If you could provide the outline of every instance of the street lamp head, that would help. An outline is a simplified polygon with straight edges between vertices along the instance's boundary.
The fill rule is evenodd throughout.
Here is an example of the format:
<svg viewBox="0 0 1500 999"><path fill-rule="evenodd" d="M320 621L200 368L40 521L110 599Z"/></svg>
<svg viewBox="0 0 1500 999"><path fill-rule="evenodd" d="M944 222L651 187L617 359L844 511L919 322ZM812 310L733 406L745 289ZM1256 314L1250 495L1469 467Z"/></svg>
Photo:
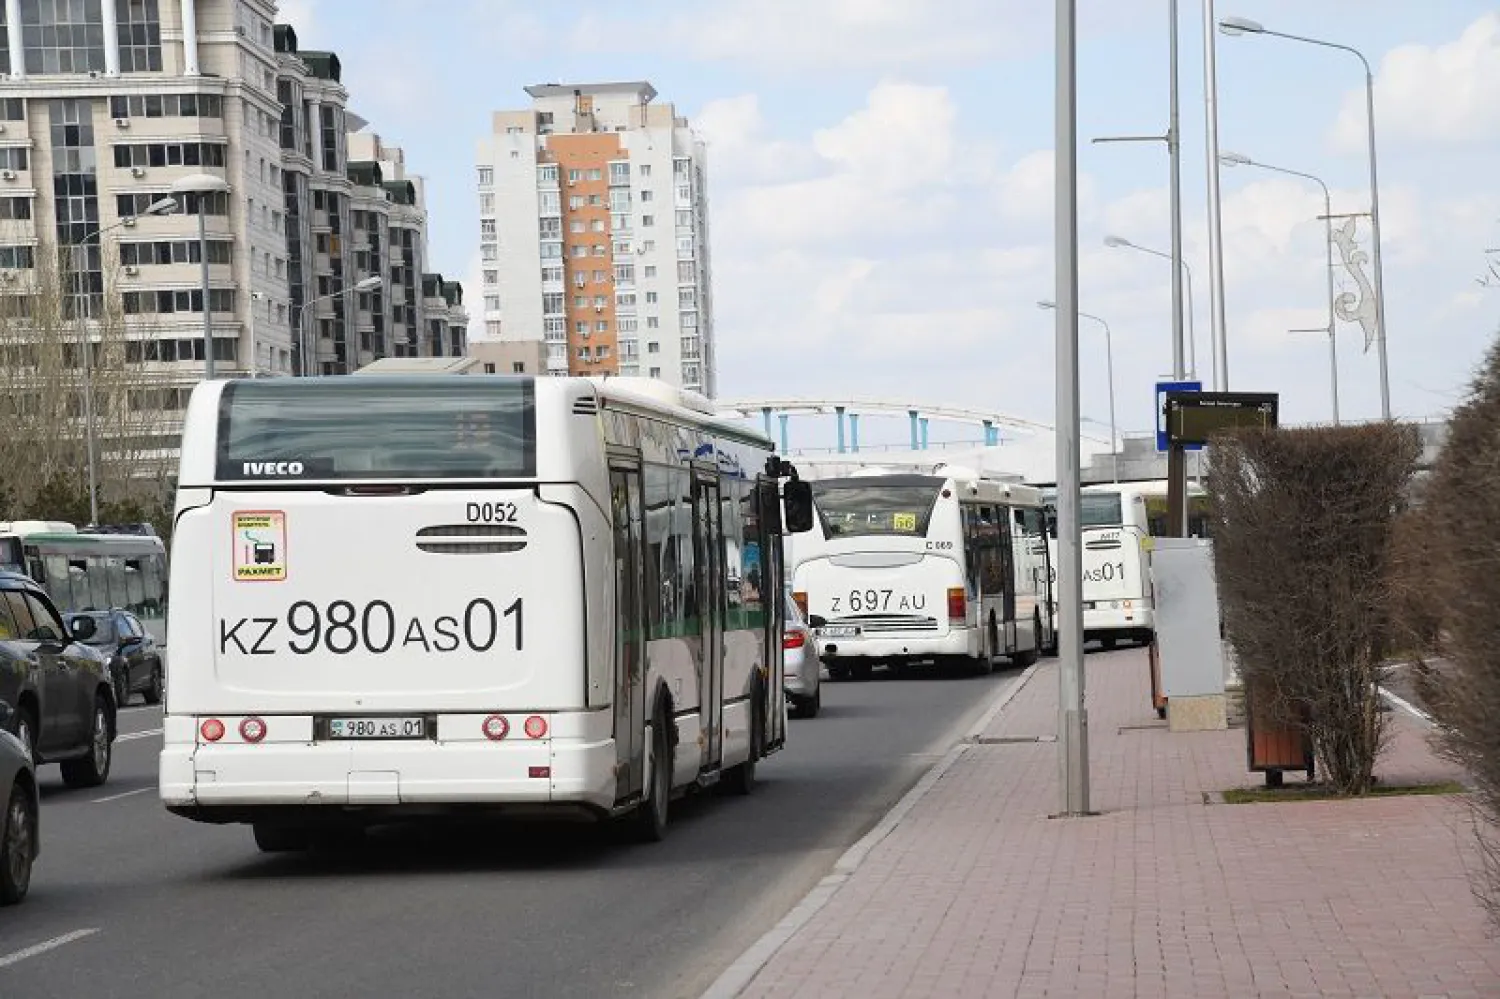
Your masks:
<svg viewBox="0 0 1500 999"><path fill-rule="evenodd" d="M201 194L230 191L230 185L222 178L204 173L187 175L171 183L170 189L174 194L189 193Z"/></svg>
<svg viewBox="0 0 1500 999"><path fill-rule="evenodd" d="M383 278L377 275L372 275L361 280L352 287L357 292L362 292L371 291L381 287L383 283Z"/></svg>
<svg viewBox="0 0 1500 999"><path fill-rule="evenodd" d="M1135 245L1127 239L1112 235L1107 235L1104 239L1104 245L1111 248L1132 247Z"/></svg>
<svg viewBox="0 0 1500 999"><path fill-rule="evenodd" d="M1049 310L1056 309L1057 307L1055 302L1050 300L1041 300L1037 302L1038 307L1045 310Z"/></svg>
<svg viewBox="0 0 1500 999"><path fill-rule="evenodd" d="M156 216L174 213L179 206L176 198L168 196L151 203L141 214L145 216Z"/></svg>
<svg viewBox="0 0 1500 999"><path fill-rule="evenodd" d="M1264 26L1258 22L1247 18L1231 16L1219 20L1218 25L1221 32L1228 36L1234 37L1246 34L1260 34L1266 32Z"/></svg>
<svg viewBox="0 0 1500 999"><path fill-rule="evenodd" d="M1249 157L1233 152L1222 152L1219 157L1220 162L1226 166L1237 166L1252 165L1252 161Z"/></svg>

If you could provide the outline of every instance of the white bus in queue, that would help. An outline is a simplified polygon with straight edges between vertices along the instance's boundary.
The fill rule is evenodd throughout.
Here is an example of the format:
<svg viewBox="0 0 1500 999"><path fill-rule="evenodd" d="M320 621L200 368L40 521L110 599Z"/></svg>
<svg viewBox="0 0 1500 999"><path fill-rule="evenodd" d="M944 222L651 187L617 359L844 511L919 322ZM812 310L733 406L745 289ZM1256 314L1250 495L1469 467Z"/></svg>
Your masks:
<svg viewBox="0 0 1500 999"><path fill-rule="evenodd" d="M172 655L159 770L159 795L170 812L205 823L250 823L263 851L300 849L322 830L454 808L569 811L627 819L646 840L664 835L670 798L717 783L747 792L758 760L784 746L780 474L792 472L765 437L713 417L707 401L644 379L400 376L212 381L196 387L186 412L172 548ZM810 493L793 473L785 488L786 525L803 530L811 521Z"/></svg>
<svg viewBox="0 0 1500 999"><path fill-rule="evenodd" d="M983 479L969 469L941 468L933 475L866 470L847 477L812 481L816 524L812 531L799 535L790 546L793 595L803 611L826 619L819 631L825 665L833 679L868 679L876 663L901 664L925 660L962 661L979 672L988 672L997 658L1028 665L1055 647L1048 553L1041 534L1031 535L1043 507L1041 491L1024 485Z"/></svg>
<svg viewBox="0 0 1500 999"><path fill-rule="evenodd" d="M0 522L0 569L26 574L42 586L62 613L124 609L140 621L165 658L167 647L168 570L165 544L148 526L79 527L67 522L43 521Z"/></svg>
<svg viewBox="0 0 1500 999"><path fill-rule="evenodd" d="M1097 640L1107 650L1123 640L1149 644L1155 634L1154 601L1151 591L1147 538L1167 536L1167 480L1087 485L1080 492L1080 519L1082 539L1084 641ZM1189 536L1208 536L1207 493L1195 482L1189 482ZM1056 535L1055 520L1048 520L1048 544L1055 587ZM1056 489L1044 492L1050 519L1055 509Z"/></svg>

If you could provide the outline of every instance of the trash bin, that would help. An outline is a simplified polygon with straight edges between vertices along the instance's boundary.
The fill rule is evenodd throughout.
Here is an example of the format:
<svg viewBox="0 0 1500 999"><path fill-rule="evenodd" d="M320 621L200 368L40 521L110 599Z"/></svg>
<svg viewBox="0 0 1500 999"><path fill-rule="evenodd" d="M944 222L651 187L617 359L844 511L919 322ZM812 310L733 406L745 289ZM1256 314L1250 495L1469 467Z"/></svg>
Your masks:
<svg viewBox="0 0 1500 999"><path fill-rule="evenodd" d="M1273 700L1264 685L1247 680L1244 686L1248 771L1265 774L1265 784L1269 787L1283 786L1283 774L1288 771L1304 771L1309 782L1315 778L1315 758L1312 743L1302 725L1288 726L1285 721L1271 718L1270 705ZM1305 717L1305 708L1297 712Z"/></svg>

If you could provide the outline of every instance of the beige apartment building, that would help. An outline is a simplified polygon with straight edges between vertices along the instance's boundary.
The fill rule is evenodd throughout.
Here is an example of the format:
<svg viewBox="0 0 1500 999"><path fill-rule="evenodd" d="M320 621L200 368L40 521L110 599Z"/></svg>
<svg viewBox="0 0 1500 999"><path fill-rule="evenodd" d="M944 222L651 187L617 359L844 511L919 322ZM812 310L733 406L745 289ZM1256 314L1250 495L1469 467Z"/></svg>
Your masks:
<svg viewBox="0 0 1500 999"><path fill-rule="evenodd" d="M478 223L481 242L483 338L508 343L541 344L545 352L547 374L616 374L654 377L713 396L716 388L704 144L670 103L654 103L657 93L649 82L538 85L526 88L531 107L493 113L492 132L477 144Z"/></svg>

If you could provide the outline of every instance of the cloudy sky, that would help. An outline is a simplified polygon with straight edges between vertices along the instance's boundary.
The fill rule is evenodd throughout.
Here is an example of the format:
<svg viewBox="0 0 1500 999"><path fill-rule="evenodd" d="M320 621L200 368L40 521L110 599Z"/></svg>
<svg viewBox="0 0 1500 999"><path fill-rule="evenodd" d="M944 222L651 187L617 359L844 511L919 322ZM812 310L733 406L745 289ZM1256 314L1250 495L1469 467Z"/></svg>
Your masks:
<svg viewBox="0 0 1500 999"><path fill-rule="evenodd" d="M477 292L477 201L472 160L492 110L526 106L526 84L648 78L708 139L721 398L878 397L902 403L962 405L1052 422L1053 317L1034 303L1052 296L1053 4L1036 0L640 0L626 6L602 0L550 5L494 0L448 0L418 8L407 0L289 0L280 6L305 47L337 50L355 109L429 181L433 265ZM1359 48L1375 67L1391 396L1398 417L1439 416L1456 402L1498 327L1500 291L1481 286L1489 248L1500 247L1500 6L1475 0L1362 0L1356 17L1348 0L1218 0L1217 13ZM1160 251L1169 250L1168 161L1163 143L1091 145L1092 137L1165 132L1168 94L1166 0L1080 0L1080 307L1110 324L1121 431L1151 428L1152 382L1170 369L1170 263L1155 256L1102 245L1109 233ZM1285 422L1330 418L1327 336L1287 330L1327 325L1322 190L1298 178L1242 165L1221 171L1230 388L1280 392ZM1220 148L1317 176L1330 186L1335 214L1369 211L1362 68L1353 55L1272 38L1218 36ZM1194 278L1197 368L1211 379L1202 4L1181 2L1184 251ZM1378 368L1357 324L1338 323L1341 412L1346 419L1379 417ZM1083 321L1082 413L1108 420L1102 327ZM797 442L832 439L831 419L797 421ZM903 419L865 422L867 439L904 438ZM933 441L977 434L934 426ZM1356 288L1340 269L1335 292Z"/></svg>

